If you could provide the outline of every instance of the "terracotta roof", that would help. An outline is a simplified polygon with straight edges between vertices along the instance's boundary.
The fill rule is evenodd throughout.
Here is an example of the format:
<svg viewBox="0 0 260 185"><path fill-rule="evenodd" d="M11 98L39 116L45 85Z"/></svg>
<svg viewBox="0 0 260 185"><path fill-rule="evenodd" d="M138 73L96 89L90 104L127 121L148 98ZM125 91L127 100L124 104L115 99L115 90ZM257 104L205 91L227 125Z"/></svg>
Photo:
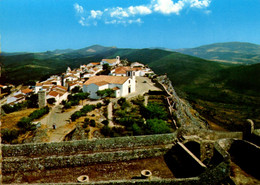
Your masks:
<svg viewBox="0 0 260 185"><path fill-rule="evenodd" d="M91 62L92 65L99 65L101 63L97 62Z"/></svg>
<svg viewBox="0 0 260 185"><path fill-rule="evenodd" d="M111 64L118 62L117 61L117 59L102 59L102 61L105 61Z"/></svg>
<svg viewBox="0 0 260 185"><path fill-rule="evenodd" d="M25 94L29 93L33 91L32 89L25 89L20 91Z"/></svg>
<svg viewBox="0 0 260 185"><path fill-rule="evenodd" d="M67 92L60 91L55 91L61 96L62 96Z"/></svg>
<svg viewBox="0 0 260 185"><path fill-rule="evenodd" d="M59 95L59 93L55 91L50 91L48 95L51 96L55 97Z"/></svg>
<svg viewBox="0 0 260 185"><path fill-rule="evenodd" d="M0 88L4 87L4 86L0 84Z"/></svg>
<svg viewBox="0 0 260 185"><path fill-rule="evenodd" d="M126 74L126 70L127 71L131 69L128 67L117 67L115 70L115 74Z"/></svg>
<svg viewBox="0 0 260 185"><path fill-rule="evenodd" d="M42 83L36 83L35 87L36 86L42 86L44 84Z"/></svg>
<svg viewBox="0 0 260 185"><path fill-rule="evenodd" d="M112 88L112 90L119 90L121 88L117 87L113 87L115 88Z"/></svg>
<svg viewBox="0 0 260 185"><path fill-rule="evenodd" d="M66 91L67 91L67 87L62 86L58 85L57 85L53 87L56 88Z"/></svg>
<svg viewBox="0 0 260 185"><path fill-rule="evenodd" d="M91 77L83 84L88 85L89 85L93 83L95 84L98 83L102 82L102 83L106 82L108 85L108 83L111 84L124 84L126 80L127 81L129 78L130 77L114 76L101 75L99 76L95 76Z"/></svg>
<svg viewBox="0 0 260 185"><path fill-rule="evenodd" d="M96 68L93 68L94 71L97 71L101 69L94 67Z"/></svg>
<svg viewBox="0 0 260 185"><path fill-rule="evenodd" d="M20 99L25 97L25 95L21 94L17 94L19 95L14 96L15 98Z"/></svg>
<svg viewBox="0 0 260 185"><path fill-rule="evenodd" d="M93 83L96 84L98 86L102 86L110 83L106 82L107 81L99 81L101 82L97 82Z"/></svg>

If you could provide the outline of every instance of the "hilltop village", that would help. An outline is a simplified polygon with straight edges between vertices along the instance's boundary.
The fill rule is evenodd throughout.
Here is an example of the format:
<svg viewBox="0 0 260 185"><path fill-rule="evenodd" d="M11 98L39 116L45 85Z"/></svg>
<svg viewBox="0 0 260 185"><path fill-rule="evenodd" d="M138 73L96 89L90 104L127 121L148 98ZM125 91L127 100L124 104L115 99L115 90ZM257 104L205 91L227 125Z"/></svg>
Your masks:
<svg viewBox="0 0 260 185"><path fill-rule="evenodd" d="M99 62L92 62L72 70L69 66L64 74L51 76L47 79L37 82L33 85L13 87L1 85L1 89L12 88L1 100L2 108L2 145L1 150L3 158L0 184L31 184L35 183L46 184L56 183L65 185L73 183L108 184L223 184L259 184L258 167L259 145L259 130L255 129L252 120L247 120L248 128L243 132L214 131L209 129L208 124L186 101L178 97L167 75L158 76L147 66L137 62L129 63L118 56L114 59L103 59Z"/></svg>
<svg viewBox="0 0 260 185"><path fill-rule="evenodd" d="M142 64L137 62L133 63L129 66L123 65L120 60L119 56L115 59L104 59L100 62L92 62L86 65L82 65L77 69L71 70L69 66L66 71L66 72L61 75L54 75L44 81L38 82L33 86L24 86L18 91L14 92L6 98L6 101L2 101L2 104L12 105L20 103L26 99L30 95L34 93L36 94L40 91L46 91L46 100L53 98L55 99L56 104L60 104L62 100L66 100L69 93L72 90L76 87L81 89L85 92L90 93L90 99L97 99L101 98L96 94L97 91L107 89L111 89L115 91L115 98L126 96L131 93L135 92L135 88L136 84L135 77L138 76L146 76L149 74L154 74L152 70L148 67L146 67ZM105 71L107 75L102 75L102 71ZM5 88L6 86L1 85L2 88Z"/></svg>

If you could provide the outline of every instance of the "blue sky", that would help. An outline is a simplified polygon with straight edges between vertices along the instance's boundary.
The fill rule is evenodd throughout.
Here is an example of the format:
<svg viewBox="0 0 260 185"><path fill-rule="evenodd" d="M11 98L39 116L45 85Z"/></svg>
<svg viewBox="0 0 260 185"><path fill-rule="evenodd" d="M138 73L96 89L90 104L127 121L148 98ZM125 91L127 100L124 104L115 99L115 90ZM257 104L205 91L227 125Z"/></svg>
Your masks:
<svg viewBox="0 0 260 185"><path fill-rule="evenodd" d="M115 46L121 48L135 48L162 47L175 49L192 47L219 42L239 41L260 44L260 0L0 0L0 29L2 50L7 52L28 51L35 52L68 48L77 49L96 44L107 46Z"/></svg>

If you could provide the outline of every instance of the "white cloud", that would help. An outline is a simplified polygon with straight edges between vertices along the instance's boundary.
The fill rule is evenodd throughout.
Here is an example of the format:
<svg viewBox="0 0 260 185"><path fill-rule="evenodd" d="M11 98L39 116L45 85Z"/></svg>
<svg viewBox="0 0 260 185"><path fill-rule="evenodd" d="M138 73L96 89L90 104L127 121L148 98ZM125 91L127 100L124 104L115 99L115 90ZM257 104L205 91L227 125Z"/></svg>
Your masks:
<svg viewBox="0 0 260 185"><path fill-rule="evenodd" d="M139 24L143 23L141 19L139 17L138 19L132 20L128 20L129 25L130 24L135 23L139 23Z"/></svg>
<svg viewBox="0 0 260 185"><path fill-rule="evenodd" d="M211 0L192 0L191 3L191 7L200 8L205 8L209 6L211 2Z"/></svg>
<svg viewBox="0 0 260 185"><path fill-rule="evenodd" d="M83 26L97 25L98 21L102 21L106 24L121 24L125 25L130 24L135 24L133 23L140 24L144 22L141 19L142 16L146 16L153 13L157 13L165 15L170 15L172 14L179 15L182 10L186 8L192 8L203 9L202 11L206 14L212 13L208 8L212 0L150 0L150 3L143 5L124 7L118 7L106 8L102 11L103 10L93 10L87 11L81 6L77 3L73 4L77 14L81 17L79 23Z"/></svg>
<svg viewBox="0 0 260 185"><path fill-rule="evenodd" d="M95 11L96 10L91 10L91 12L89 13L91 13L90 17L94 19L97 18L101 18L101 17L103 13L103 12L99 10Z"/></svg>
<svg viewBox="0 0 260 185"><path fill-rule="evenodd" d="M79 12L80 14L84 12L84 8L77 3L74 4L74 8L78 14Z"/></svg>
<svg viewBox="0 0 260 185"><path fill-rule="evenodd" d="M183 9L184 5L185 5L183 0L180 0L176 3L175 3L171 0L159 0L155 1L152 2L155 2L154 7L154 11L164 14L170 14L172 13L179 14L179 12Z"/></svg>
<svg viewBox="0 0 260 185"><path fill-rule="evenodd" d="M124 9L120 7L115 7L117 8L112 8L114 9L110 10L110 15L111 17L115 17L121 19L125 17L129 17L129 14Z"/></svg>
<svg viewBox="0 0 260 185"><path fill-rule="evenodd" d="M133 15L139 14L142 15L147 15L152 13L152 11L149 7L145 6L130 6L128 9L129 13Z"/></svg>

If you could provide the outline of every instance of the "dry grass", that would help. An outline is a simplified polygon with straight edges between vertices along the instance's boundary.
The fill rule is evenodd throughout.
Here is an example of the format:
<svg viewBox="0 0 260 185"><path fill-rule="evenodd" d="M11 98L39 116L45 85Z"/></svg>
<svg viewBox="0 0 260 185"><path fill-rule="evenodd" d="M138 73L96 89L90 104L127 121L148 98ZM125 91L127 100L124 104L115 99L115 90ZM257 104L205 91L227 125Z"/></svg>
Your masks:
<svg viewBox="0 0 260 185"><path fill-rule="evenodd" d="M27 117L30 114L35 110L37 109L34 108L29 108L31 109L27 109L16 112L10 113L11 114L6 114L6 115L2 117L1 121L2 123L2 128L1 126L2 130L4 128L12 129L17 128L16 125L19 120L23 117Z"/></svg>

